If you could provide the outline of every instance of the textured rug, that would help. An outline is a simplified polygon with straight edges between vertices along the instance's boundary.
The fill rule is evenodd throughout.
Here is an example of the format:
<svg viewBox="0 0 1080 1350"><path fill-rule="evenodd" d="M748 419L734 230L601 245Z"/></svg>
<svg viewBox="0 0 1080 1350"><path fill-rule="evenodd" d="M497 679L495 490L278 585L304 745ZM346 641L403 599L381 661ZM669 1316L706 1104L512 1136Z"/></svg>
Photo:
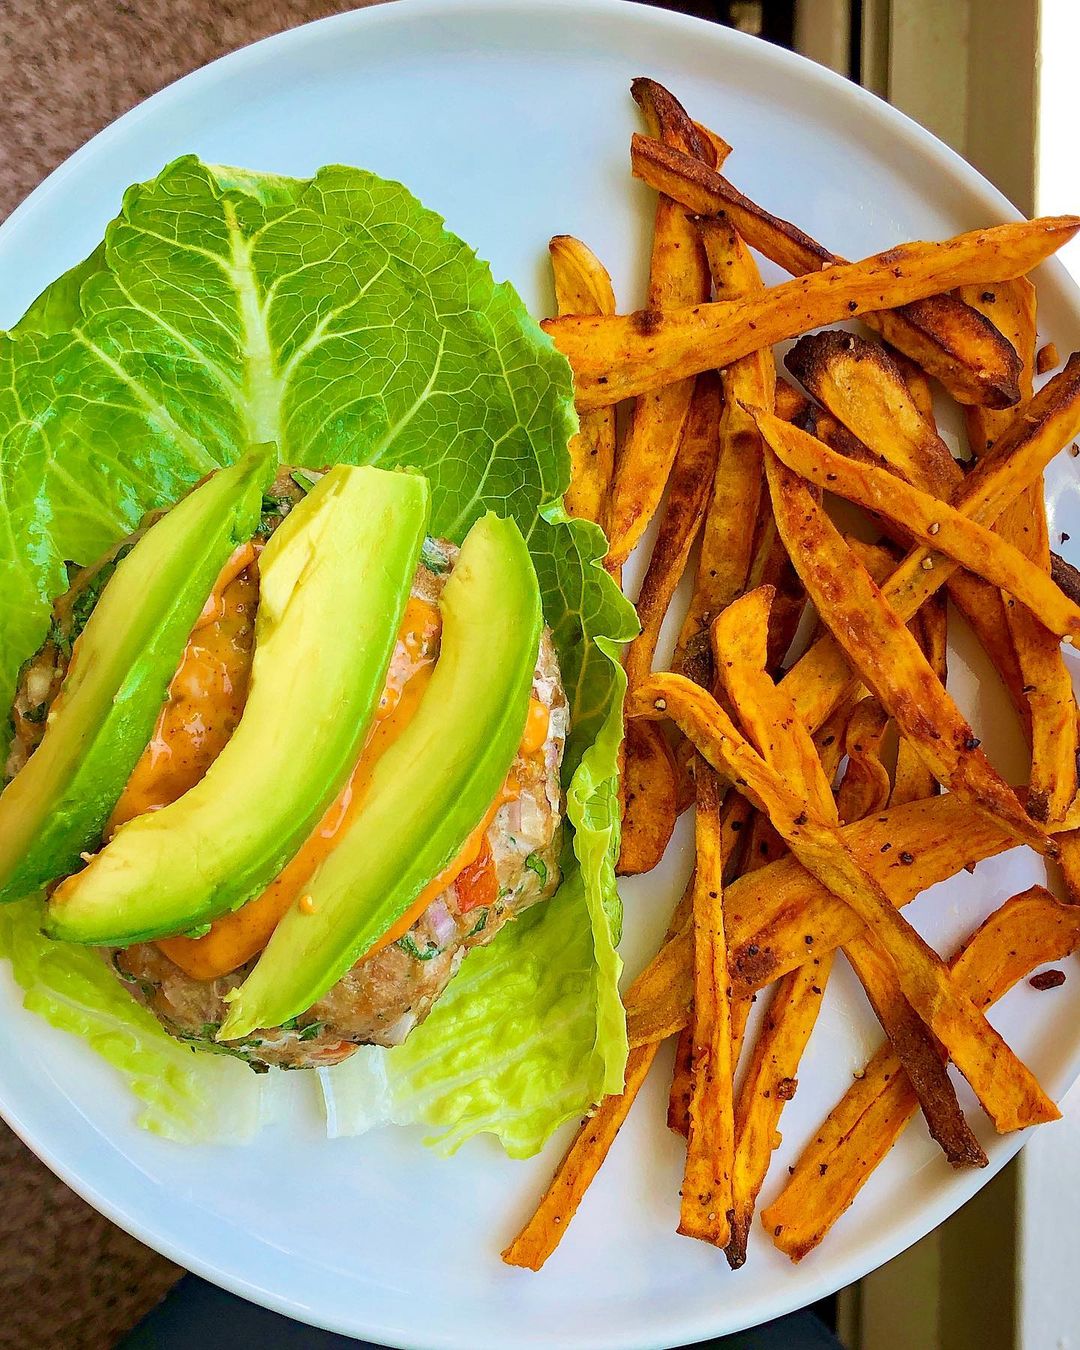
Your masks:
<svg viewBox="0 0 1080 1350"><path fill-rule="evenodd" d="M227 52L271 33L361 5L331 0L0 0L0 219L6 216L48 172L113 119L163 86ZM77 1198L0 1123L0 1346L5 1350L109 1350L165 1294L182 1272L122 1232Z"/></svg>

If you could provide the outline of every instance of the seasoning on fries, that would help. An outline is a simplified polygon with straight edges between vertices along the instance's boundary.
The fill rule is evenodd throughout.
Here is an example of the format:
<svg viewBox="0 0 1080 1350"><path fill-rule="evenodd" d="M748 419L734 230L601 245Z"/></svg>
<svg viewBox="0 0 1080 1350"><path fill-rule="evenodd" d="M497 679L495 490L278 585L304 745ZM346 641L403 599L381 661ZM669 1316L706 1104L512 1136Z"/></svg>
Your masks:
<svg viewBox="0 0 1080 1350"><path fill-rule="evenodd" d="M571 506L610 528L609 566L619 568L653 516L661 515L636 605L643 631L628 647L622 873L647 871L664 857L680 810L695 804L695 868L661 946L624 993L630 1051L624 1092L604 1099L580 1129L535 1213L503 1257L537 1270L559 1243L666 1038L678 1036L667 1121L687 1141L678 1230L723 1248L733 1269L751 1257L752 1222L836 961L848 960L886 1034L886 1041L812 1139L761 1217L775 1245L798 1261L819 1244L918 1110L953 1166L987 1164L948 1073L954 1063L1000 1132L1020 1129L1060 1114L1034 1077L985 1018L985 1009L1035 968L1080 948L1080 912L1036 886L1004 902L946 964L900 911L935 883L1021 843L1061 862L1070 892L1080 896L1079 712L1059 643L1080 641L1080 573L1050 552L1041 478L1050 460L1080 434L1080 353L1035 391L1032 381L1060 364L1052 343L1039 348L1031 270L1080 230L1075 215L991 226L939 243L904 243L852 264L740 193L720 171L732 149L652 80L633 84L651 134L632 136L632 172L658 192L647 309L616 316L604 270L577 240L552 240L560 313L543 325L572 365L583 428L574 444ZM947 687L948 597L965 616L1010 694L1032 755L1028 783L1014 788L993 765ZM966 473L938 428L942 392L962 405L973 459ZM670 669L656 669L662 631L680 594L687 597ZM752 249L791 273L792 281L764 287ZM613 406L635 399L625 446L615 447ZM777 376L773 345L794 337L784 363L802 387ZM833 524L830 499L846 501L862 525ZM860 317L872 334L814 330ZM764 990L764 1017L750 1014Z"/></svg>

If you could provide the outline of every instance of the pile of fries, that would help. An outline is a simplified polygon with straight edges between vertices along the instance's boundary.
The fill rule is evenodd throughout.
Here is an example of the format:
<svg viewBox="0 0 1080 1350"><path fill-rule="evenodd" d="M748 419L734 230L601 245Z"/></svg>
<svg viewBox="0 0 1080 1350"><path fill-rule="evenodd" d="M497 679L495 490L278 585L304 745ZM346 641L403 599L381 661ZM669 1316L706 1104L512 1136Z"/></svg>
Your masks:
<svg viewBox="0 0 1080 1350"><path fill-rule="evenodd" d="M628 646L622 874L644 872L660 862L680 812L694 803L696 864L662 947L625 993L631 1049L624 1088L585 1120L534 1215L503 1255L506 1262L538 1270L560 1241L666 1037L678 1037L667 1123L687 1139L678 1231L722 1248L732 1268L744 1263L754 1212L838 949L852 966L887 1039L817 1131L761 1218L771 1241L796 1262L817 1246L918 1111L954 1167L985 1166L987 1159L956 1098L950 1060L1001 1133L1057 1118L1057 1107L987 1020L984 1010L1037 966L1066 958L1080 943L1080 811L1077 800L1078 710L1060 644L1080 640L1076 575L1050 552L1041 473L1080 432L1080 353L1034 392L1033 377L1058 365L1053 349L1037 350L1035 290L1025 275L1078 232L1080 217L1060 217L991 227L939 243L911 243L851 264L746 198L720 173L731 148L650 79L632 85L650 134L632 136L632 171L658 192L646 309L619 317L606 270L582 242L562 235L550 243L559 314L544 325L573 367L580 416L568 509L605 527L614 575L659 513L652 554L636 601L642 633ZM1009 899L950 957L939 956L904 918L901 908L928 886L1020 842L1059 863L1070 904L1037 886ZM1027 788L1010 787L990 762L946 687L947 597L973 628L1010 694L1031 749ZM659 635L683 573L694 567L693 588L669 670L653 671ZM963 405L971 459L959 463L937 430L934 395ZM880 536L874 545L842 532L823 505L830 495L856 505ZM794 279L765 289L752 250L784 268ZM750 1004L768 986L768 1006L754 1042L744 1045ZM777 373L772 345L798 337L783 363L801 387ZM813 329L858 317L873 335ZM631 401L621 445L614 405Z"/></svg>

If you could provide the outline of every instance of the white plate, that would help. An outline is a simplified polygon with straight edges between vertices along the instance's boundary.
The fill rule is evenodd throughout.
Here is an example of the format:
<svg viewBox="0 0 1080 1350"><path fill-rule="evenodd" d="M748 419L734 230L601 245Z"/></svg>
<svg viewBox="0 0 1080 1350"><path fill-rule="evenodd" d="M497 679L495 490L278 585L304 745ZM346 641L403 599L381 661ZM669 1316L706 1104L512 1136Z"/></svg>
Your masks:
<svg viewBox="0 0 1080 1350"><path fill-rule="evenodd" d="M93 248L128 183L152 175L172 156L194 150L208 160L305 175L327 161L354 163L404 181L518 286L537 314L550 310L545 241L556 231L581 235L609 262L624 307L639 301L651 198L628 174L628 134L638 124L627 86L635 74L656 76L736 146L729 169L738 186L847 256L858 257L911 237L941 237L1016 213L953 153L873 97L802 59L718 27L608 0L502 3L413 0L330 19L256 45L188 77L127 115L68 161L0 228L0 323L11 323L45 283ZM951 1213L1019 1148L1020 1138L997 1139L976 1112L991 1168L954 1175L917 1125L909 1131L819 1252L794 1268L757 1232L746 1268L731 1275L720 1254L674 1235L680 1148L662 1124L663 1072L656 1073L558 1252L540 1275L503 1268L497 1258L551 1171L566 1135L530 1164L512 1163L484 1139L444 1162L421 1147L418 1131L385 1131L362 1139L326 1142L314 1104L246 1149L179 1149L132 1128L132 1104L108 1068L77 1042L23 1011L6 971L0 978L0 1103L13 1128L75 1189L129 1231L209 1279L299 1319L401 1347L643 1347L676 1345L755 1324L841 1287L897 1253ZM805 1063L765 1198L878 1037L858 990L838 975ZM1018 987L993 1015L1052 1092L1060 1096L1080 1070L1080 977L1050 995ZM1042 875L1034 855L1017 850L927 894L909 911L937 945L948 948L1005 897ZM971 644L960 639L951 682L1005 768L1021 773L1018 739L998 689L971 666ZM685 855L626 887L628 969L635 970L656 940L685 865ZM1044 328L1064 351L1080 344L1080 304L1057 264L1040 277ZM1052 530L1080 533L1076 475L1067 456L1051 470Z"/></svg>

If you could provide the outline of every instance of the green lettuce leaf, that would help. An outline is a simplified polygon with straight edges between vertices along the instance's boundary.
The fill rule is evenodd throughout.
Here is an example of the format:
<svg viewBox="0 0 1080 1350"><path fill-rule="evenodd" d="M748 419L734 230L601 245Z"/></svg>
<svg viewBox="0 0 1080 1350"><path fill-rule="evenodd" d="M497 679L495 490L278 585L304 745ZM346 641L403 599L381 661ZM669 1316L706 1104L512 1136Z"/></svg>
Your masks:
<svg viewBox="0 0 1080 1350"><path fill-rule="evenodd" d="M260 1124L262 1080L236 1058L226 1055L207 1055L164 1034L156 1018L133 1000L96 951L53 942L41 934L42 905L31 899L0 906L0 952L9 959L16 982L26 991L25 1006L59 1028L83 1038L122 1074L141 1105L137 1123L153 1132L181 1142L242 1142L253 1136Z"/></svg>
<svg viewBox="0 0 1080 1350"><path fill-rule="evenodd" d="M553 1040L561 1040L565 1093L547 1107L508 1095L503 1112L495 1109L489 1067L475 1054L466 1073L425 1068L425 1119L459 1137L490 1128L518 1152L539 1147L551 1128L620 1083L627 1042L618 998L615 772L622 680L611 654L634 630L633 612L600 566L606 543L597 527L567 519L560 501L570 473L566 442L575 425L568 368L508 285L495 285L487 266L400 185L352 168L330 166L307 181L210 166L186 156L128 193L100 248L50 287L0 345L0 561L11 581L0 596L0 699L9 702L20 664L40 643L68 560L87 563L136 525L145 511L169 504L212 467L232 461L251 442L276 441L282 462L315 467L342 461L418 467L433 484L433 532L457 540L489 508L518 520L534 558L573 713L564 776L574 839L559 900L504 931L488 950L472 955L431 1021L387 1060L390 1079L415 1080L420 1062L449 1055L476 1031L460 1015L468 981L483 979L492 1043L528 1064L550 1061ZM546 971L521 1006L521 969L530 959L551 965L576 939L581 945L557 994ZM494 1014L518 1002L518 1021ZM571 993L577 1021L564 1014Z"/></svg>

